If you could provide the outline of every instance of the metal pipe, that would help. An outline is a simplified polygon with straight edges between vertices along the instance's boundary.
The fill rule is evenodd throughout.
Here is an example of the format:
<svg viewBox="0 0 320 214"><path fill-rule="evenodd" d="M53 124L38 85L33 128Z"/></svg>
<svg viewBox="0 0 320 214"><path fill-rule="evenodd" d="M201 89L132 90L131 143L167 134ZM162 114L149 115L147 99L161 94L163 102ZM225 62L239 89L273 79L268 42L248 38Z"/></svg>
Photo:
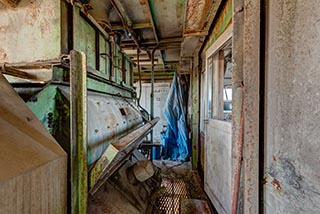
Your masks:
<svg viewBox="0 0 320 214"><path fill-rule="evenodd" d="M157 51L158 45L154 48L153 49L151 55L152 69L151 82L151 86L150 101L150 105L151 109L150 107L151 120L155 119L154 118L154 81L155 77L154 72L154 56L156 49ZM151 144L153 144L153 130L152 128L150 135L151 135L151 139L150 140ZM151 151L151 161L152 159L152 149Z"/></svg>
<svg viewBox="0 0 320 214"><path fill-rule="evenodd" d="M140 62L140 57L139 59L140 51L139 46L137 49L137 63L138 69L139 85L139 93L138 102L138 106L140 106L140 102L142 90L141 77Z"/></svg>

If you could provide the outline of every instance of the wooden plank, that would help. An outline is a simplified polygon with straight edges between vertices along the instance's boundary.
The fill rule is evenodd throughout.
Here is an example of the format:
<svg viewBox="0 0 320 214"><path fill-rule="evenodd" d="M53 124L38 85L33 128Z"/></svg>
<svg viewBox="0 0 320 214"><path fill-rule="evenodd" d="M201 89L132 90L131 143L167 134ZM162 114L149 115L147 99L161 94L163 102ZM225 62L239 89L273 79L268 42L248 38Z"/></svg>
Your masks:
<svg viewBox="0 0 320 214"><path fill-rule="evenodd" d="M88 212L87 211L88 177L87 160L87 86L86 57L84 53L72 50L70 54L71 54L70 70L71 74L70 86L70 98L71 102L70 107L71 129L71 213L75 214Z"/></svg>

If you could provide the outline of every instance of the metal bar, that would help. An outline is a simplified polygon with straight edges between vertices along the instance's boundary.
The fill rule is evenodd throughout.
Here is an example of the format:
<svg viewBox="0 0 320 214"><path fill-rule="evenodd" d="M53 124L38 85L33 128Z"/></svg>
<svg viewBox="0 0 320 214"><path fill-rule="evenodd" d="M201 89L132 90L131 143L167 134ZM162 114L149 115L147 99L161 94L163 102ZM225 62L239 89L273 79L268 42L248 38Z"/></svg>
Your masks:
<svg viewBox="0 0 320 214"><path fill-rule="evenodd" d="M45 60L30 62L11 63L5 63L4 65L7 67L12 67L21 69L25 69L42 68L48 68L46 67L54 65L58 65L62 64L62 60L60 58L56 58L56 59Z"/></svg>
<svg viewBox="0 0 320 214"><path fill-rule="evenodd" d="M172 78L174 74L174 72L163 72L167 74L162 74L162 71L160 75L156 74L155 75L155 79L158 78ZM141 75L141 79L149 79L149 81L152 77L152 75Z"/></svg>
<svg viewBox="0 0 320 214"><path fill-rule="evenodd" d="M174 37L170 38L164 38L159 40L159 42L158 42L155 40L147 40L143 42L139 43L142 45L154 45L159 43L160 44L168 44L179 43L179 44L184 40L180 37ZM122 43L126 45L126 44L128 45L132 44L132 42L122 41Z"/></svg>
<svg viewBox="0 0 320 214"><path fill-rule="evenodd" d="M71 214L87 213L88 178L87 160L87 95L86 62L86 57L84 53L73 50L70 52L71 56L70 68L71 76L70 82L71 84L70 91L71 105L70 103L71 133L71 206Z"/></svg>
<svg viewBox="0 0 320 214"><path fill-rule="evenodd" d="M176 68L165 68L165 69L160 67L159 68L155 68L154 71L157 72L158 75L158 72L168 72L172 71L173 72L177 70ZM147 73L151 72L153 70L147 67L143 69L140 71ZM136 73L135 74L136 76Z"/></svg>
<svg viewBox="0 0 320 214"><path fill-rule="evenodd" d="M103 154L97 161L91 170L89 174L90 178L89 182L90 184L90 192L91 194L95 193L104 182L112 175L114 171L120 167L122 163L125 159L134 149L138 148L140 142L149 132L155 125L159 120L159 118L152 119L154 120L148 122L143 126L133 131L127 135L110 144Z"/></svg>
<svg viewBox="0 0 320 214"><path fill-rule="evenodd" d="M156 27L154 18L152 12L151 8L150 7L149 0L147 0L145 1L148 8L147 7L147 12L150 20L151 22L152 27L154 34L156 42L159 43L159 40Z"/></svg>
<svg viewBox="0 0 320 214"><path fill-rule="evenodd" d="M150 103L150 107L151 107L150 111L151 119L154 119L154 82L155 78L154 71L154 55L157 48L156 46L152 51L151 56L152 67L151 84ZM151 144L153 144L153 129L151 132ZM152 158L152 149L151 151L151 160Z"/></svg>
<svg viewBox="0 0 320 214"><path fill-rule="evenodd" d="M17 69L12 67L7 67L6 65L2 65L4 66L0 67L0 72L2 69L2 73L8 75L17 77L21 78L26 79L36 80L37 79L36 75L31 74Z"/></svg>
<svg viewBox="0 0 320 214"><path fill-rule="evenodd" d="M142 90L141 77L140 63L140 59L139 57L140 53L140 49L138 47L137 52L137 64L138 68L137 66L138 71L139 85L139 96L137 100L138 100L138 106L140 106L140 102Z"/></svg>
<svg viewBox="0 0 320 214"><path fill-rule="evenodd" d="M182 35L185 37L197 37L206 36L208 35L208 31L198 31L194 32L187 32Z"/></svg>
<svg viewBox="0 0 320 214"><path fill-rule="evenodd" d="M152 24L148 22L144 23L133 23L131 27L133 29L139 29L152 28ZM120 30L124 29L124 26L119 24L115 24L117 25L112 25L112 29L113 31L116 30Z"/></svg>

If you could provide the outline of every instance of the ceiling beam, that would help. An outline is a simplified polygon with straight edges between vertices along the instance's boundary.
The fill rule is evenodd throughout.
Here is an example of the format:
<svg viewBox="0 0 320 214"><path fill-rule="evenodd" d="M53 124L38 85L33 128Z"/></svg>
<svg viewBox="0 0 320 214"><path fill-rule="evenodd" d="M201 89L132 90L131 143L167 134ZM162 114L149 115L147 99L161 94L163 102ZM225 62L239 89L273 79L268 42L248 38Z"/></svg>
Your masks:
<svg viewBox="0 0 320 214"><path fill-rule="evenodd" d="M207 18L205 23L210 23L205 26L203 26L204 30L203 28L204 31L209 31L210 27L210 24L212 24L217 14L217 12L222 2L222 0L216 0L212 5L208 13Z"/></svg>
<svg viewBox="0 0 320 214"><path fill-rule="evenodd" d="M159 73L160 72L166 72L168 75L170 71L171 72L178 70L177 69L169 68L155 68L154 71ZM151 68L149 69L145 69L141 70L141 72L150 73L152 69ZM138 73L134 72L134 75Z"/></svg>
<svg viewBox="0 0 320 214"><path fill-rule="evenodd" d="M184 33L183 37L184 36L185 37L189 37L193 36L197 37L202 36L207 36L208 35L208 31L203 31L199 30L201 31L189 32Z"/></svg>
<svg viewBox="0 0 320 214"><path fill-rule="evenodd" d="M131 20L120 1L118 0L110 0L111 4L118 14L126 30L130 33L133 40L136 46L139 47L140 45L140 43L136 34L132 28L131 28L133 23L132 22Z"/></svg>
<svg viewBox="0 0 320 214"><path fill-rule="evenodd" d="M154 34L156 42L159 43L159 40L157 31L155 23L155 19L154 16L152 8L150 7L149 0L145 0L147 8L147 13L149 17L150 21L152 25L152 27Z"/></svg>
<svg viewBox="0 0 320 214"><path fill-rule="evenodd" d="M152 24L148 22L144 23L133 23L131 27L133 29L139 29L152 28ZM112 30L120 30L124 29L124 26L121 24L112 24L111 22Z"/></svg>
<svg viewBox="0 0 320 214"><path fill-rule="evenodd" d="M150 62L150 66L151 64L151 62L149 58L140 58L139 56L139 61L142 62ZM134 61L132 62L137 62L137 58L134 58L130 60ZM156 57L155 60L156 61L158 61Z"/></svg>
<svg viewBox="0 0 320 214"><path fill-rule="evenodd" d="M165 38L160 40L159 43L160 44L165 44L180 43L182 42L182 38L180 37L174 37L170 38ZM153 40L146 40L143 42L140 43L146 45L153 44L157 44L157 41ZM128 41L123 41L123 44L128 43L132 43Z"/></svg>

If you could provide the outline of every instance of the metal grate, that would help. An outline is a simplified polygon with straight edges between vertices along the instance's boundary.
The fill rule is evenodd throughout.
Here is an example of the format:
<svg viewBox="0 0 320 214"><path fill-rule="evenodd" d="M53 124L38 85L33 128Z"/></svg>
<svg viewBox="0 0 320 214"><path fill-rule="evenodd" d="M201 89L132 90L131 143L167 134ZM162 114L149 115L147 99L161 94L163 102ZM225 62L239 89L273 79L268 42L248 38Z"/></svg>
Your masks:
<svg viewBox="0 0 320 214"><path fill-rule="evenodd" d="M183 179L181 179L163 178L162 182L161 187L164 188L164 192L156 201L154 205L153 213L156 214L179 214L180 212L180 202L182 198L190 198L190 194L188 190L187 185Z"/></svg>

